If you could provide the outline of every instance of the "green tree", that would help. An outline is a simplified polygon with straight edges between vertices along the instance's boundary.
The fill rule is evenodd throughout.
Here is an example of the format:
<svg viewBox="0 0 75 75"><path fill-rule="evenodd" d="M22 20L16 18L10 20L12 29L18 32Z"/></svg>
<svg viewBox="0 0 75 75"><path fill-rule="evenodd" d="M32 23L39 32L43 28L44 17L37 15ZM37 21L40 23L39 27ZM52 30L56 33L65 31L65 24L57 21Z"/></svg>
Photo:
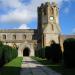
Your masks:
<svg viewBox="0 0 75 75"><path fill-rule="evenodd" d="M68 38L70 39L66 39L64 42L64 65L67 67L75 67L75 39L73 38Z"/></svg>

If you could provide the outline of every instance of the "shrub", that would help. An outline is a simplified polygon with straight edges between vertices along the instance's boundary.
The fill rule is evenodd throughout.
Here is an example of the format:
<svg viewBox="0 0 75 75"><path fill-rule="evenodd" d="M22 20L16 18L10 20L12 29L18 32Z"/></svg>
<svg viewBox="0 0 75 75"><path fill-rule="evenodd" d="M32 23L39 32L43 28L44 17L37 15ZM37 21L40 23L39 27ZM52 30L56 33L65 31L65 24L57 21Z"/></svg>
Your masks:
<svg viewBox="0 0 75 75"><path fill-rule="evenodd" d="M5 65L3 64L7 63L16 57L17 57L18 54L17 49L11 47L7 45L3 45L2 41L1 43L0 41L0 66Z"/></svg>
<svg viewBox="0 0 75 75"><path fill-rule="evenodd" d="M55 42L52 42L51 46L47 46L44 48L42 48L38 50L36 50L36 55L37 57L46 58L48 60L52 61L54 63L59 63L62 59L62 53L61 49L60 44L56 44Z"/></svg>
<svg viewBox="0 0 75 75"><path fill-rule="evenodd" d="M46 60L51 60L51 49L48 45L46 48L45 46L45 57L48 59Z"/></svg>
<svg viewBox="0 0 75 75"><path fill-rule="evenodd" d="M0 47L4 46L3 45L3 44L0 40Z"/></svg>
<svg viewBox="0 0 75 75"><path fill-rule="evenodd" d="M4 57L3 50L1 46L0 49L0 65L1 67L4 63L4 59L3 61Z"/></svg>
<svg viewBox="0 0 75 75"><path fill-rule="evenodd" d="M3 44L0 40L0 65L1 67L4 63L4 59L3 61L4 56L3 51Z"/></svg>
<svg viewBox="0 0 75 75"><path fill-rule="evenodd" d="M37 50L35 50L35 56L38 57L45 58L45 48L41 48Z"/></svg>
<svg viewBox="0 0 75 75"><path fill-rule="evenodd" d="M54 63L59 63L61 61L62 57L62 53L60 45L58 44L53 43L50 47L46 47L45 50L45 54L47 59L52 61Z"/></svg>
<svg viewBox="0 0 75 75"><path fill-rule="evenodd" d="M61 61L62 57L62 53L61 49L60 44L52 44L51 46L51 50L52 54L51 55L53 63L59 63Z"/></svg>
<svg viewBox="0 0 75 75"><path fill-rule="evenodd" d="M64 65L67 67L73 67L71 68L75 67L75 39L71 38L70 38L64 41Z"/></svg>
<svg viewBox="0 0 75 75"><path fill-rule="evenodd" d="M4 57L5 63L7 63L16 57L17 57L17 50L9 46L5 45L4 46L3 50L4 48Z"/></svg>

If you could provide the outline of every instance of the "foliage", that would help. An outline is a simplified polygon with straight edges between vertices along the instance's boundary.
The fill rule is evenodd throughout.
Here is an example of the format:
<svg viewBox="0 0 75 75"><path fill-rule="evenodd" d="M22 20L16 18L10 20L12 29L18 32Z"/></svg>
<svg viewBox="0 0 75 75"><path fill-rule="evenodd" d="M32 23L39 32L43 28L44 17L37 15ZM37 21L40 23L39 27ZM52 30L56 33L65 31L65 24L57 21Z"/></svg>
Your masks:
<svg viewBox="0 0 75 75"><path fill-rule="evenodd" d="M17 57L17 50L7 45L4 45L3 49L4 51L4 57L5 63L7 63L16 57Z"/></svg>
<svg viewBox="0 0 75 75"><path fill-rule="evenodd" d="M43 58L47 58L47 60L50 60L54 63L59 63L61 61L62 57L62 53L60 45L53 42L52 42L51 46L48 46L44 48L42 48L38 50L37 51L36 53L38 54L35 56Z"/></svg>
<svg viewBox="0 0 75 75"><path fill-rule="evenodd" d="M45 48L45 58L46 56L47 60L51 60L51 56L52 52L51 53L51 48L52 47L48 46L46 47Z"/></svg>
<svg viewBox="0 0 75 75"><path fill-rule="evenodd" d="M3 56L4 58L3 51L3 45L1 41L0 42L0 65L1 67L4 63Z"/></svg>
<svg viewBox="0 0 75 75"><path fill-rule="evenodd" d="M74 38L70 38L64 41L64 64L66 67L70 67L73 68L74 67L75 69L75 39Z"/></svg>
<svg viewBox="0 0 75 75"><path fill-rule="evenodd" d="M43 58L45 58L45 48L39 48L41 49L37 50L36 49L35 56Z"/></svg>
<svg viewBox="0 0 75 75"><path fill-rule="evenodd" d="M0 46L3 46L3 44L0 40Z"/></svg>
<svg viewBox="0 0 75 75"><path fill-rule="evenodd" d="M16 51L18 50L7 45L3 45L1 41L0 43L0 66L5 65L3 64L7 63L16 57L17 57L18 52Z"/></svg>
<svg viewBox="0 0 75 75"><path fill-rule="evenodd" d="M61 48L59 44L53 43L50 47L46 47L45 49L45 53L46 57L48 60L52 60L53 63L59 63L61 61L62 57L62 53Z"/></svg>

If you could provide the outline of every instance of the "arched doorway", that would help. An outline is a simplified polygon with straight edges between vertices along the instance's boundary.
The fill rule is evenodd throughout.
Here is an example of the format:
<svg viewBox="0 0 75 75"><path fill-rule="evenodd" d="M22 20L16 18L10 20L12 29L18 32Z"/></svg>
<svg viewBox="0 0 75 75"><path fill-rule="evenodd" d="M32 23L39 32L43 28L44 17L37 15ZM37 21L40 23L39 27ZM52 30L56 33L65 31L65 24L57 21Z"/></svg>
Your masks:
<svg viewBox="0 0 75 75"><path fill-rule="evenodd" d="M23 56L29 56L30 54L30 50L27 46L23 51Z"/></svg>
<svg viewBox="0 0 75 75"><path fill-rule="evenodd" d="M29 56L34 56L34 45L31 43L27 41L25 41L24 43L19 44L19 46L18 46L18 57L28 56L29 55ZM28 49L26 50L26 49ZM27 50L28 50L28 51ZM27 51L27 52L26 52ZM27 53L28 52L28 53ZM25 54L26 53L26 54Z"/></svg>

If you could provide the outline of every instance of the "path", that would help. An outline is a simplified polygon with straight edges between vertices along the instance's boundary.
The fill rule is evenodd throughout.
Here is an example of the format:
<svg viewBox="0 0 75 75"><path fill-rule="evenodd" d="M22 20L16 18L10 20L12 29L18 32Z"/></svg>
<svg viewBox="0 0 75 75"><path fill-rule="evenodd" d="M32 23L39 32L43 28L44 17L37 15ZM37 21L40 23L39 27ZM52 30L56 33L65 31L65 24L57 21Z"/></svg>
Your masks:
<svg viewBox="0 0 75 75"><path fill-rule="evenodd" d="M22 63L22 67L21 65L22 68L20 74L21 75L62 75L58 73L57 73L51 69L48 68L43 65L42 65L38 62L34 60L29 57L24 57Z"/></svg>

